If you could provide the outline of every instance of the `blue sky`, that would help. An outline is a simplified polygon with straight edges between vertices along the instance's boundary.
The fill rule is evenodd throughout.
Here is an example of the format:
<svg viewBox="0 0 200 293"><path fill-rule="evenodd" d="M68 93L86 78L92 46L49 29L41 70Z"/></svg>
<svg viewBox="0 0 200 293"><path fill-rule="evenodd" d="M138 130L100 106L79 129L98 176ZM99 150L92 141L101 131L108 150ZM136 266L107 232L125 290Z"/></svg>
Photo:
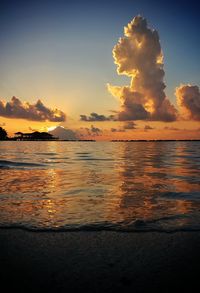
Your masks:
<svg viewBox="0 0 200 293"><path fill-rule="evenodd" d="M164 56L165 81L167 85L166 92L170 99L174 102L174 89L181 83L190 83L200 85L200 68L199 64L200 40L199 28L200 24L198 5L196 1L101 1L8 1L1 1L0 34L1 51L0 58L0 96L8 101L13 95L19 96L22 100L33 102L40 97L47 105L60 107L69 115L78 117L79 114L94 111L105 113L112 109L118 109L118 102L107 92L106 83L118 85L130 82L128 78L117 75L112 55L112 49L117 42L119 37L123 36L123 28L135 15L140 14L146 18L150 26L156 29L159 33Z"/></svg>

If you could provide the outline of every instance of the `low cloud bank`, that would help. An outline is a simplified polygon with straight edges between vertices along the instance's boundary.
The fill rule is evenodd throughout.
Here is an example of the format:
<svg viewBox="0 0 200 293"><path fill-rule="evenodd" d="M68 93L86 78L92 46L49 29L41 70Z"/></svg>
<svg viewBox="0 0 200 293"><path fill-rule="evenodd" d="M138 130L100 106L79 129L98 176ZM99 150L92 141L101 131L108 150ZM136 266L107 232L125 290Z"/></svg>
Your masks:
<svg viewBox="0 0 200 293"><path fill-rule="evenodd" d="M65 113L58 109L52 109L45 106L41 100L38 100L35 104L31 104L27 102L22 102L19 98L13 97L12 98L10 102L4 102L0 99L0 116L8 118L23 119L35 121L45 121L58 122L62 122L66 120L66 116Z"/></svg>

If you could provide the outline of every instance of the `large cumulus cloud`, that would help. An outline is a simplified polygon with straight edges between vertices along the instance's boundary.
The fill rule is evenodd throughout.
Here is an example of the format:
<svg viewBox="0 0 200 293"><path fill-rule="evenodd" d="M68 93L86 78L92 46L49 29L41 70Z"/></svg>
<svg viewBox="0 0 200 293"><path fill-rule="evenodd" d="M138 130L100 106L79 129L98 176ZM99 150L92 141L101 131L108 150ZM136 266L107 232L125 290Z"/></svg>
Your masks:
<svg viewBox="0 0 200 293"><path fill-rule="evenodd" d="M181 118L189 120L196 120L200 121L200 91L198 86L188 85L180 85L180 86L176 88L175 94L177 98L177 103L179 107L180 117Z"/></svg>
<svg viewBox="0 0 200 293"><path fill-rule="evenodd" d="M13 97L12 97L11 101L6 103L1 100L0 101L0 116L8 118L13 118L30 120L35 121L47 121L58 122L65 121L66 117L65 113L60 110L56 109L51 109L47 107L43 104L41 100L38 100L35 104L31 104L27 102L22 102L19 98Z"/></svg>
<svg viewBox="0 0 200 293"><path fill-rule="evenodd" d="M118 120L149 120L172 121L176 120L177 112L175 108L167 98L164 91L165 87L164 78L165 73L163 67L163 55L157 31L148 27L146 19L140 16L136 16L124 29L124 37L120 38L113 50L113 54L114 60L117 66L117 70L118 74L126 75L130 77L131 81L129 86L116 87L114 86L108 85L108 89L112 95L120 98L122 104L121 106L121 110L118 115Z"/></svg>

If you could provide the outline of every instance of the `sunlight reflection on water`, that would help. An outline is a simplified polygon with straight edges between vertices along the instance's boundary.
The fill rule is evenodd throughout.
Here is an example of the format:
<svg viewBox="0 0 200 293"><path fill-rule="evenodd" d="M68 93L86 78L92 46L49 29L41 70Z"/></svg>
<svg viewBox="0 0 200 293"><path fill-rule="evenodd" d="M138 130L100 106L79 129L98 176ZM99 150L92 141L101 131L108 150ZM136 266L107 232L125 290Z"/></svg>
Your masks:
<svg viewBox="0 0 200 293"><path fill-rule="evenodd" d="M34 229L91 229L140 230L157 230L200 229L200 182L199 178L200 164L200 142L100 142L27 142L20 141L16 142L0 142L0 226L19 226Z"/></svg>

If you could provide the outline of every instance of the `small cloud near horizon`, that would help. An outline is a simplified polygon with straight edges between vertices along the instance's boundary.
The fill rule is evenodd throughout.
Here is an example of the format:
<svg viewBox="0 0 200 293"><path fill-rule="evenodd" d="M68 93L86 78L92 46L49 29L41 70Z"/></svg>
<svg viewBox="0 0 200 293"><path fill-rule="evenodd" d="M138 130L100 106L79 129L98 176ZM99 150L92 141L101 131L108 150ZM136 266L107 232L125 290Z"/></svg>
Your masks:
<svg viewBox="0 0 200 293"><path fill-rule="evenodd" d="M165 128L164 126L164 130L169 130L176 131L181 130L181 129L174 127L170 127L166 126Z"/></svg>
<svg viewBox="0 0 200 293"><path fill-rule="evenodd" d="M136 129L137 124L135 122L131 121L128 121L124 123L123 128L124 129L128 130L135 129Z"/></svg>
<svg viewBox="0 0 200 293"><path fill-rule="evenodd" d="M102 134L103 130L99 128L94 126L95 125L91 125L89 129L89 127L82 127L78 130L76 130L80 137L81 136L83 137L88 136L100 136Z"/></svg>
<svg viewBox="0 0 200 293"><path fill-rule="evenodd" d="M102 131L101 129L96 127L92 125L91 126L90 131L94 134L99 135L103 132Z"/></svg>
<svg viewBox="0 0 200 293"><path fill-rule="evenodd" d="M115 116L113 115L111 115L107 116L98 114L94 112L92 112L89 116L85 115L80 115L80 120L83 121L91 122L96 121L113 121Z"/></svg>
<svg viewBox="0 0 200 293"><path fill-rule="evenodd" d="M110 131L113 132L125 132L126 130L122 128L111 128Z"/></svg>
<svg viewBox="0 0 200 293"><path fill-rule="evenodd" d="M149 125L145 125L144 130L146 131L155 129Z"/></svg>

